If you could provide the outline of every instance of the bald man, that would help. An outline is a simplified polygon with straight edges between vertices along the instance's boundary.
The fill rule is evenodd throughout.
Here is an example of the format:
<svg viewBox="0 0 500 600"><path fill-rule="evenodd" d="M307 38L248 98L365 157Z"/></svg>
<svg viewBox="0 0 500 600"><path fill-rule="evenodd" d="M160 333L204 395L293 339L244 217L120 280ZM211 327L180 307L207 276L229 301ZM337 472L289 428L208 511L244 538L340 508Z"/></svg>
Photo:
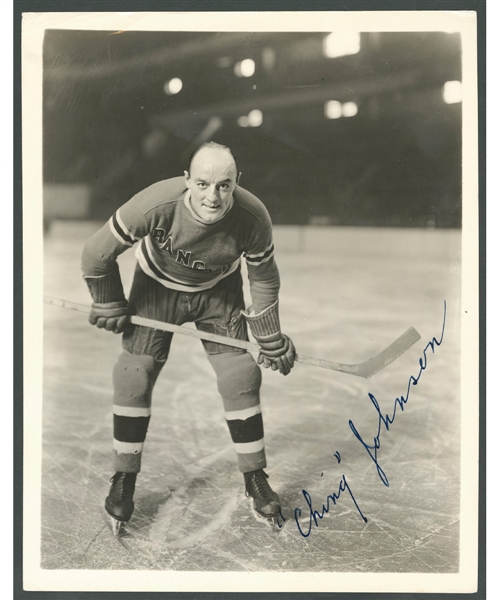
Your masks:
<svg viewBox="0 0 500 600"><path fill-rule="evenodd" d="M194 152L184 176L158 182L140 192L120 208L105 225L88 240L82 253L82 270L93 300L89 323L116 333L123 333L123 350L114 368L113 426L114 474L105 507L112 520L114 532L118 534L122 525L130 520L134 509L133 496L151 412L152 391L157 378L168 357L173 334L128 323L130 313L178 325L193 321L199 330L248 341L247 323L260 346L257 363L287 376L294 364L295 350L292 341L281 332L278 307L279 273L275 262L271 219L261 201L238 185L240 175L237 158L229 148L209 141ZM253 499L255 513L275 526L280 512L279 498L267 481L263 425L260 402L261 371L251 355L244 350L203 340L207 357L215 372L229 430L235 448L239 468L244 476L246 494ZM128 301L125 297L116 257L135 244L137 265ZM242 255L247 263L252 305L245 311L240 263Z"/></svg>

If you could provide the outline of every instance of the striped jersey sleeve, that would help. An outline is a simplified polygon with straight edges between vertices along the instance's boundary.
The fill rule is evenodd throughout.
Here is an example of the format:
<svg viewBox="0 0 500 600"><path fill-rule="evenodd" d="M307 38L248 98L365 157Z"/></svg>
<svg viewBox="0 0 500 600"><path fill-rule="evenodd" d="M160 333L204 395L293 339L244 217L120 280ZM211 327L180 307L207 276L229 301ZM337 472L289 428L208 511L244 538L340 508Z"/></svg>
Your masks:
<svg viewBox="0 0 500 600"><path fill-rule="evenodd" d="M141 239L150 233L150 225L145 216L143 208L144 200L143 196L140 192L118 209L112 216L86 243L83 249L81 265L84 277L101 277L109 274L115 267L117 257Z"/></svg>
<svg viewBox="0 0 500 600"><path fill-rule="evenodd" d="M274 257L274 244L271 238L271 240L263 250L259 252L245 252L244 256L247 262L247 265L255 266L256 267L261 265L267 262Z"/></svg>
<svg viewBox="0 0 500 600"><path fill-rule="evenodd" d="M253 234L248 241L247 246L243 254L246 260L251 295L253 308L256 312L260 312L275 302L278 297L280 285L279 273L274 256L274 245L272 233L272 222L266 210L260 214L259 225L254 228Z"/></svg>
<svg viewBox="0 0 500 600"><path fill-rule="evenodd" d="M248 265L257 267L264 264L273 258L274 254L274 246L272 234L272 225L270 217L263 205L259 201L259 205L255 206L254 219L252 224L251 231L243 255Z"/></svg>
<svg viewBox="0 0 500 600"><path fill-rule="evenodd" d="M135 234L129 229L133 228L126 224L120 213L120 209L118 209L110 219L108 223L111 232L118 242L129 248L142 238L138 235L137 228L134 227Z"/></svg>

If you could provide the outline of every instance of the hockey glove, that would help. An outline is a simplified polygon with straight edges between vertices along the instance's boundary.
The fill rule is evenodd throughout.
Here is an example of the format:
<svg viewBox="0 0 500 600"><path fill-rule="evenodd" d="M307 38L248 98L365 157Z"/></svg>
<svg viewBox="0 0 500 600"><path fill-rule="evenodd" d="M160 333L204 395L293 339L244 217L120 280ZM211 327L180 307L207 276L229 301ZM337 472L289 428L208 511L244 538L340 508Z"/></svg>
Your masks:
<svg viewBox="0 0 500 600"><path fill-rule="evenodd" d="M250 327L252 334L260 346L260 350L257 362L267 368L271 367L272 370L277 370L284 375L288 374L294 366L295 356L295 348L293 343L289 337L281 333L279 318L278 299L276 302L257 315L248 314L247 312L242 312Z"/></svg>
<svg viewBox="0 0 500 600"><path fill-rule="evenodd" d="M99 328L103 328L114 333L122 333L128 321L128 316L129 312L127 300L125 298L118 266L109 274L101 277L85 277L89 290L94 301L91 310L89 318L90 324L95 325Z"/></svg>
<svg viewBox="0 0 500 600"><path fill-rule="evenodd" d="M105 303L93 303L89 317L90 324L95 325L99 328L103 328L117 334L122 333L128 321L128 303L125 299L121 301Z"/></svg>

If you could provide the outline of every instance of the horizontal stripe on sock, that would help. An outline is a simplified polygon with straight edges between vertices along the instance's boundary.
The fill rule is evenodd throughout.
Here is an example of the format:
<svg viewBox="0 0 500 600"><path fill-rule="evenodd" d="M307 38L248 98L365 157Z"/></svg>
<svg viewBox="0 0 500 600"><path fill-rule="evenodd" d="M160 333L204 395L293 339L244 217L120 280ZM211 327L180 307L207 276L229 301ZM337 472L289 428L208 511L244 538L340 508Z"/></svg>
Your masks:
<svg viewBox="0 0 500 600"><path fill-rule="evenodd" d="M234 443L235 450L239 454L246 454L255 453L259 451L264 449L265 445L264 438L256 441L244 443Z"/></svg>
<svg viewBox="0 0 500 600"><path fill-rule="evenodd" d="M233 411L225 411L225 416L226 420L245 420L251 417L261 413L261 404L249 408Z"/></svg>
<svg viewBox="0 0 500 600"><path fill-rule="evenodd" d="M114 439L113 442L113 447L115 451L119 454L137 454L142 452L144 444L142 443L132 443L122 442L118 440Z"/></svg>
<svg viewBox="0 0 500 600"><path fill-rule="evenodd" d="M151 407L145 407L123 406L115 404L113 406L113 414L116 415L128 417L146 417L151 416Z"/></svg>
<svg viewBox="0 0 500 600"><path fill-rule="evenodd" d="M113 415L113 434L115 439L121 442L135 443L140 442L144 442L147 433L150 417L130 417L117 415Z"/></svg>
<svg viewBox="0 0 500 600"><path fill-rule="evenodd" d="M231 437L233 442L238 443L244 443L253 442L261 439L264 436L262 414L260 413L245 420L231 420L227 422Z"/></svg>

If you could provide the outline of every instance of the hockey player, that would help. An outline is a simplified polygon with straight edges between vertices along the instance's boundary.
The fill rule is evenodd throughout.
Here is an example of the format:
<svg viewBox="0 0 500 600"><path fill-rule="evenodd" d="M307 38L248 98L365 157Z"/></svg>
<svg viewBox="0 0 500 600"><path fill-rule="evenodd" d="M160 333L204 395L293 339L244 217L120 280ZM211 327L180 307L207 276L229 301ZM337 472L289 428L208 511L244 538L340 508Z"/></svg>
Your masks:
<svg viewBox="0 0 500 600"><path fill-rule="evenodd" d="M278 307L279 275L274 258L271 219L261 201L238 185L240 175L237 160L230 148L208 141L194 152L184 176L158 182L140 192L127 202L85 244L82 257L82 270L93 300L89 323L123 335L123 350L113 371L114 397L113 401L114 475L105 507L112 519L115 533L132 517L136 478L141 468L141 456L151 414L151 398L154 384L168 356L173 334L128 323L128 315L134 314L179 325L193 321L199 330L248 341L247 322L260 348L257 363L287 375L294 365L295 349L291 339L281 332ZM236 451L239 468L244 476L246 494L251 497L257 515L275 523L280 511L279 498L267 481L263 426L260 402L261 372L251 355L244 350L203 340L204 349L215 372L229 430ZM125 297L116 259L118 255L136 243L137 265L128 301ZM240 264L242 255L247 263L252 305L245 311Z"/></svg>

